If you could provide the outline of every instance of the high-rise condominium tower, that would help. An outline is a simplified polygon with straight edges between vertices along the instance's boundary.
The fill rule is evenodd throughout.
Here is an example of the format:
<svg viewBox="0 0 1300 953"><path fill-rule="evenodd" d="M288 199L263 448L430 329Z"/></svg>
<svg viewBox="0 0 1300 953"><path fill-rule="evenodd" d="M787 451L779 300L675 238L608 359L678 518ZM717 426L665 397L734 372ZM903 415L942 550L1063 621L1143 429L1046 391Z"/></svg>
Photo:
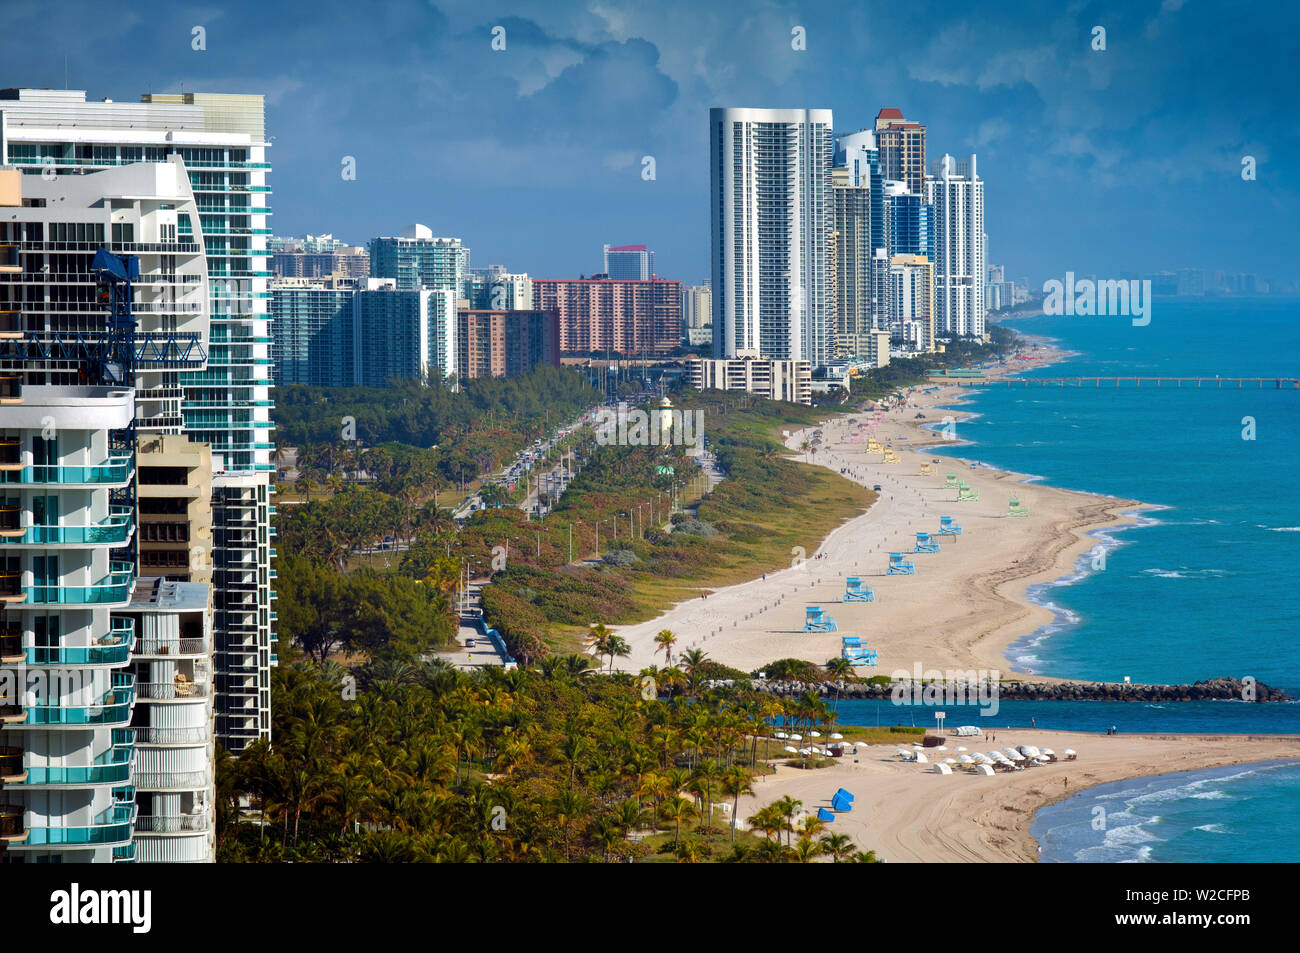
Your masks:
<svg viewBox="0 0 1300 953"><path fill-rule="evenodd" d="M904 182L915 195L924 195L926 160L926 126L905 120L900 110L893 108L882 108L877 116L875 126L877 141L880 152L880 164L885 179Z"/></svg>
<svg viewBox="0 0 1300 953"><path fill-rule="evenodd" d="M959 161L946 154L933 164L931 177L927 181L927 198L934 207L935 229L935 265L934 269L936 334L943 336L983 337L985 330L985 308L984 197L983 182L978 176L975 154Z"/></svg>
<svg viewBox="0 0 1300 953"><path fill-rule="evenodd" d="M142 102L87 102L84 90L0 89L0 158L30 174L59 177L140 162L165 163L175 153L183 159L197 205L198 220L178 220L178 241L200 243L207 262L211 331L207 365L200 371L166 371L138 391L140 423L164 432L180 432L211 446L213 473L212 508L213 544L209 554L213 574L216 710L216 730L223 745L237 753L256 738L270 738L270 667L276 664L271 559L274 554L270 479L272 475L271 365L266 258L268 173L262 96L192 93L142 96Z"/></svg>
<svg viewBox="0 0 1300 953"><path fill-rule="evenodd" d="M470 272L470 249L463 247L460 238L437 238L427 226L414 224L405 228L399 236L374 238L369 245L371 278L394 278L396 290L403 291L425 288L439 290L450 289L458 296L462 294L464 283Z"/></svg>
<svg viewBox="0 0 1300 953"><path fill-rule="evenodd" d="M712 227L713 353L718 358L756 352L766 358L804 360L820 366L833 356L831 247L834 219L831 186L833 152L832 113L829 109L714 108L710 110L711 218Z"/></svg>
<svg viewBox="0 0 1300 953"><path fill-rule="evenodd" d="M176 372L200 373L211 345L209 284L199 207L181 156L162 163L139 162L77 176L29 175L0 168L0 422L0 862L212 861L213 857L213 649L210 635L211 451L181 434ZM95 258L102 249L134 260L131 338L110 330L110 318L96 286ZM189 580L174 583L140 576L140 567Z"/></svg>

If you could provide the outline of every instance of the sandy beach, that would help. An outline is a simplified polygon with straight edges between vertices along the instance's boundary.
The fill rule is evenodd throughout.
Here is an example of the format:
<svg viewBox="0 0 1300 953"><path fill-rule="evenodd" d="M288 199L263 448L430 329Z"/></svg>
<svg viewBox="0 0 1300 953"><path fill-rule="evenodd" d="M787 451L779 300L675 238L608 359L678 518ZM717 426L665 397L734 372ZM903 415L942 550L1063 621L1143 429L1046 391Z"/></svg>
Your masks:
<svg viewBox="0 0 1300 953"><path fill-rule="evenodd" d="M948 738L946 755L954 755L958 745L981 751L1025 744L1078 751L1078 758L991 776L974 776L959 771L950 776L933 773L933 766L896 761L893 746L859 746L856 757L848 754L830 768L806 770L780 766L777 774L755 782L755 795L741 798L738 815L742 822L761 807L787 795L801 801L805 812L816 814L818 807L830 807L830 797L841 786L856 796L851 813L838 814L826 830L851 836L858 846L890 862L1030 862L1038 860L1038 845L1029 832L1036 809L1098 784L1125 779L1259 761L1300 758L1300 738L1255 736L1100 735L1030 730L996 730L996 744L976 738Z"/></svg>
<svg viewBox="0 0 1300 953"><path fill-rule="evenodd" d="M948 440L922 426L953 418L948 433L962 439L964 411L944 408L963 398L962 388L944 384L935 390L911 388L908 407L887 412L869 434L898 455L899 463L885 463L883 452L869 452L865 440L852 438L852 419L866 425L869 415L860 414L823 424L822 446L814 453L798 453L816 428L791 433L785 445L811 463L832 469L866 486L881 486L880 497L866 512L835 529L801 565L774 566L767 576L683 602L654 620L618 629L633 651L619 666L634 672L664 660L654 655L654 634L667 627L678 634L680 649L700 647L714 660L749 672L784 656L822 663L840 653L842 635L856 635L879 654L878 666L866 674L888 674L898 670L982 670L1012 675L1005 648L1052 620L1052 612L1025 599L1026 588L1070 574L1079 556L1098 544L1087 532L1132 521L1123 513L1141 508L1138 502L1069 491L1023 482L1025 476L927 452L927 448ZM955 517L963 535L940 537L940 553L912 553L917 531L936 532L942 515ZM807 605L820 605L837 619L837 632L803 633ZM874 591L874 602L843 602L846 576L859 575ZM903 552L916 567L916 575L885 575L889 552ZM1052 362L1060 353L1044 347L1032 361L1013 362L993 373L1009 373ZM958 491L944 486L949 471L978 491L979 501L957 502ZM1025 519L1007 516L1012 496L1029 509Z"/></svg>

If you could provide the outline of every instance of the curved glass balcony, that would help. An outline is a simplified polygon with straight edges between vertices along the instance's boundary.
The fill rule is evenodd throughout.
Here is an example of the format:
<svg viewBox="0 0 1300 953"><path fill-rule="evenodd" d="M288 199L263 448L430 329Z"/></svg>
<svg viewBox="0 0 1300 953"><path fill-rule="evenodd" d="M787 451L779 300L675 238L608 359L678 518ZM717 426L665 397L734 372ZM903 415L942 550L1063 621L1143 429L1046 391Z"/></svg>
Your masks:
<svg viewBox="0 0 1300 953"><path fill-rule="evenodd" d="M72 647L28 647L25 651L26 662L30 665L119 665L128 663L135 644L134 624L129 620L114 620L109 634L90 646Z"/></svg>
<svg viewBox="0 0 1300 953"><path fill-rule="evenodd" d="M134 582L133 567L127 563L111 563L109 574L99 583L91 586L54 586L42 585L25 587L29 604L86 605L90 604L123 603L129 601Z"/></svg>
<svg viewBox="0 0 1300 953"><path fill-rule="evenodd" d="M125 543L133 533L134 521L133 509L125 506L110 506L110 514L104 521L84 526L62 525L34 525L27 527L23 535L15 537L0 536L0 545L117 545Z"/></svg>
<svg viewBox="0 0 1300 953"><path fill-rule="evenodd" d="M109 457L105 464L98 466L31 465L18 470L0 472L0 482L10 485L112 485L129 483L134 473L130 456Z"/></svg>
<svg viewBox="0 0 1300 953"><path fill-rule="evenodd" d="M117 804L94 818L89 825L53 828L49 827L32 827L28 829L28 837L23 846L29 847L69 845L104 845L131 842L136 811L135 804Z"/></svg>
<svg viewBox="0 0 1300 953"><path fill-rule="evenodd" d="M69 767L60 766L28 767L26 779L12 786L62 785L83 786L106 784L124 784L131 780L131 772L134 755L135 732L129 729L116 729L112 732L113 746L92 765Z"/></svg>
<svg viewBox="0 0 1300 953"><path fill-rule="evenodd" d="M25 716L21 724L29 726L126 726L130 720L135 701L135 676L129 673L117 672L112 675L112 689L91 705L22 705L22 711Z"/></svg>

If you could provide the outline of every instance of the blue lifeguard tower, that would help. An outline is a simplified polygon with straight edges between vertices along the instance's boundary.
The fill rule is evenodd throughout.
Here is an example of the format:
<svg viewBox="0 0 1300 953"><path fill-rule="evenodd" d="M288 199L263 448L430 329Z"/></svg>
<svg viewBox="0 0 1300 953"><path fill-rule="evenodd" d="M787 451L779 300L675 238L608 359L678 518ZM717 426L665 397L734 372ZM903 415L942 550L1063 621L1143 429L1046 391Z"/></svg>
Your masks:
<svg viewBox="0 0 1300 953"><path fill-rule="evenodd" d="M957 524L952 516L941 516L939 529L936 535L949 535L954 536L962 534L962 528Z"/></svg>
<svg viewBox="0 0 1300 953"><path fill-rule="evenodd" d="M934 538L927 532L917 532L914 552L919 553L936 553L940 552L940 546L938 540Z"/></svg>
<svg viewBox="0 0 1300 953"><path fill-rule="evenodd" d="M903 553L889 553L889 563L887 569L887 575L908 575L915 574L916 571L914 563L905 559Z"/></svg>
<svg viewBox="0 0 1300 953"><path fill-rule="evenodd" d="M841 657L855 666L877 666L877 652L866 648L859 637L853 636L842 637Z"/></svg>
<svg viewBox="0 0 1300 953"><path fill-rule="evenodd" d="M846 588L843 601L848 602L874 602L874 593L871 587L865 584L861 578L856 576L848 576L846 580Z"/></svg>
<svg viewBox="0 0 1300 953"><path fill-rule="evenodd" d="M821 606L806 606L806 621L802 631L809 632L828 632L837 631L838 627L835 619L824 611Z"/></svg>

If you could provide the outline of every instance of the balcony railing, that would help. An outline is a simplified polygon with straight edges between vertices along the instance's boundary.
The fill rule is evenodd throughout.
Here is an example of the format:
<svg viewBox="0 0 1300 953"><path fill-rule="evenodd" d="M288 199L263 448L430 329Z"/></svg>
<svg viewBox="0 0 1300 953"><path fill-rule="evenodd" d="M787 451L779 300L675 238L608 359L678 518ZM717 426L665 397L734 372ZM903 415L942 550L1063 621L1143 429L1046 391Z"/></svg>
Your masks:
<svg viewBox="0 0 1300 953"><path fill-rule="evenodd" d="M109 574L97 584L89 586L66 586L36 585L25 588L30 600L34 604L85 605L89 604L122 603L129 601L134 581L134 571L132 565L125 563L111 563Z"/></svg>
<svg viewBox="0 0 1300 953"><path fill-rule="evenodd" d="M182 772L161 771L153 772L134 772L133 783L138 789L151 791L166 790L198 790L207 787L211 782L211 776L206 770Z"/></svg>
<svg viewBox="0 0 1300 953"><path fill-rule="evenodd" d="M113 863L134 863L136 859L136 849L134 843L118 846L113 848Z"/></svg>
<svg viewBox="0 0 1300 953"><path fill-rule="evenodd" d="M194 638L168 639L163 637L151 636L142 640L137 648L137 655L144 656L167 656L171 657L200 656L209 654L210 648L210 641L205 638Z"/></svg>
<svg viewBox="0 0 1300 953"><path fill-rule="evenodd" d="M178 674L172 682L141 682L136 684L137 698L153 700L179 700L208 698L210 691L210 683L202 681L194 681Z"/></svg>
<svg viewBox="0 0 1300 953"><path fill-rule="evenodd" d="M0 403L21 403L22 397L22 388L20 376L7 374L0 376Z"/></svg>
<svg viewBox="0 0 1300 953"><path fill-rule="evenodd" d="M25 713L24 724L32 726L52 726L75 725L100 726L126 726L129 722L135 701L135 676L129 673L119 672L112 675L112 689L91 705L36 704L22 706L20 710Z"/></svg>
<svg viewBox="0 0 1300 953"><path fill-rule="evenodd" d="M5 438L0 440L0 466L9 467L21 467L22 461L21 441L16 438ZM3 378L0 378L0 385L3 385Z"/></svg>
<svg viewBox="0 0 1300 953"><path fill-rule="evenodd" d="M212 816L206 812L202 814L176 815L137 815L134 831L138 834L166 834L188 832L204 832L212 828Z"/></svg>
<svg viewBox="0 0 1300 953"><path fill-rule="evenodd" d="M188 727L176 728L154 727L138 727L134 729L139 744L174 745L196 745L205 744L211 737L211 731L205 727Z"/></svg>
<svg viewBox="0 0 1300 953"><path fill-rule="evenodd" d="M104 464L99 466L76 466L36 465L25 467L20 470L0 473L0 481L6 484L33 485L61 484L68 485L112 485L129 483L133 474L130 456L112 457Z"/></svg>
<svg viewBox="0 0 1300 953"><path fill-rule="evenodd" d="M127 619L127 627L120 627L116 619L109 635L105 636L90 646L70 647L55 647L33 646L27 648L24 653L28 665L119 665L129 662L134 645L134 630Z"/></svg>
<svg viewBox="0 0 1300 953"><path fill-rule="evenodd" d="M132 533L134 522L133 509L123 506L110 506L110 516L97 523L81 526L37 524L27 527L23 535L15 537L0 537L0 544L21 545L83 545L87 544L104 545L113 545L125 543ZM3 508L0 508L0 533L5 526Z"/></svg>
<svg viewBox="0 0 1300 953"><path fill-rule="evenodd" d="M128 729L113 730L113 747L91 765L77 766L35 766L27 768L27 777L21 786L53 785L73 785L124 784L131 780L131 768L133 764L135 733Z"/></svg>
<svg viewBox="0 0 1300 953"><path fill-rule="evenodd" d="M104 845L129 842L132 836L136 810L135 804L117 804L98 815L89 825L65 827L31 827L26 842L27 846L66 845Z"/></svg>

